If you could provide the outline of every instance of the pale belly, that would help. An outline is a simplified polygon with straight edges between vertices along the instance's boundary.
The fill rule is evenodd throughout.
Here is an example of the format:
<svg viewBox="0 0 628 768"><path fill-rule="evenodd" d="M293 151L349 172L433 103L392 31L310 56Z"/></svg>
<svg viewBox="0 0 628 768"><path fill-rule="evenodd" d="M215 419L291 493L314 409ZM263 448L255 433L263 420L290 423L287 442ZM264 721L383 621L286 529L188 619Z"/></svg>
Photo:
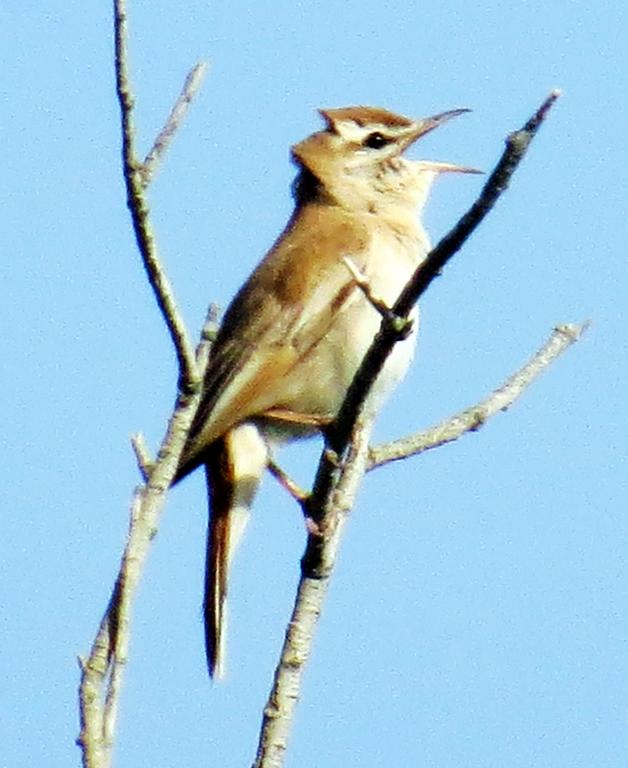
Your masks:
<svg viewBox="0 0 628 768"><path fill-rule="evenodd" d="M328 414L335 416L343 402L347 391L363 359L371 345L380 327L381 319L369 305L360 311L353 311L347 321L333 328L325 339L321 340L314 353L299 366L298 379L295 383L293 402L286 405L313 414ZM409 336L395 345L369 395L369 406L375 410L380 407L406 373L413 357L416 345L418 310L411 315L414 322L413 330Z"/></svg>
<svg viewBox="0 0 628 768"><path fill-rule="evenodd" d="M283 381L280 399L281 405L298 413L335 416L343 403L347 390L381 325L381 316L356 285L345 306L334 317L326 334L303 357L293 371ZM427 240L412 241L413 248L386 233L380 238L374 238L371 251L358 266L365 273L372 291L391 307L410 278L428 247ZM369 410L377 411L405 375L413 357L417 339L418 309L412 311L413 328L409 336L395 345L371 391L367 402Z"/></svg>

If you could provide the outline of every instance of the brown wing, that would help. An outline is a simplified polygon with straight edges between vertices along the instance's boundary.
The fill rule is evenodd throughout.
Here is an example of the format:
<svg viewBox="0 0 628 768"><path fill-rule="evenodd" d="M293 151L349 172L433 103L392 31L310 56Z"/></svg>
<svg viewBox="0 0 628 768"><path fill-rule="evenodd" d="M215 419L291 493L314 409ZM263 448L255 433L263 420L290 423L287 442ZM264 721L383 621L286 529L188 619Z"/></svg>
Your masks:
<svg viewBox="0 0 628 768"><path fill-rule="evenodd" d="M203 463L203 454L211 443L235 424L284 405L281 400L283 383L302 357L325 336L333 320L346 304L361 297L341 257L351 255L358 266L362 266L359 254L367 250L367 231L360 220L337 207L308 204L289 224L273 248L252 274L229 306L215 343L204 383L204 392L177 475L177 481ZM318 414L307 414L308 419Z"/></svg>

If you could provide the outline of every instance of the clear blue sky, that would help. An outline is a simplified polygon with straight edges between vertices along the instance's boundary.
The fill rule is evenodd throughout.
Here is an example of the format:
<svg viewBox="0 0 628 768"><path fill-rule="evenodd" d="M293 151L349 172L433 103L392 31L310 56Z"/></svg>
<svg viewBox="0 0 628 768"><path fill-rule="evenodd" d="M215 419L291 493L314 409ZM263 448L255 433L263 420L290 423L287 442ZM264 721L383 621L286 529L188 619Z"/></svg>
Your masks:
<svg viewBox="0 0 628 768"><path fill-rule="evenodd" d="M279 232L291 210L289 146L319 126L315 107L375 103L417 117L460 106L474 109L422 143L419 156L492 168L507 132L519 126L554 86L565 92L499 207L424 299L419 356L406 382L379 420L378 437L387 439L429 424L482 397L535 351L556 323L592 320L591 330L511 411L455 445L370 476L353 514L307 676L287 765L302 768L421 766L432 768L612 768L628 765L626 621L627 340L627 15L622 2L321 2L227 3L129 0L133 75L137 91L140 146L147 150L190 66L201 57L212 63L205 87L150 192L159 246L190 328L198 329L209 301L226 302ZM76 655L87 650L108 596L125 535L129 500L138 476L127 438L140 429L155 448L174 398L176 373L172 350L136 253L121 184L109 3L73 0L59 5L2 3L0 231L2 243L2 467L0 671L0 766L77 765ZM250 765L267 689L293 596L305 534L297 509L267 480L237 561L232 589L228 680L211 687L204 666L200 609L206 512L202 478L197 475L172 493L143 581L136 616L116 754L119 766ZM444 178L436 188L426 217L434 239L445 232L479 191L481 177ZM305 484L314 468L317 445L286 451L285 462Z"/></svg>

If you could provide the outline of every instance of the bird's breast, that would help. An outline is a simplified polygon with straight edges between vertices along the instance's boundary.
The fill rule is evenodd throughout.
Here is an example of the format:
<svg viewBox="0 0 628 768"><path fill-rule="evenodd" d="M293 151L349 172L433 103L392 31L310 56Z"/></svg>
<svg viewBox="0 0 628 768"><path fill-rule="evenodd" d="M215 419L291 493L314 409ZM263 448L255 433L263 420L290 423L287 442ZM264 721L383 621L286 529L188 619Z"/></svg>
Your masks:
<svg viewBox="0 0 628 768"><path fill-rule="evenodd" d="M338 286L333 299L327 294L329 318L326 330L311 348L303 349L298 368L284 382L287 406L305 412L335 415L340 408L350 384L381 325L381 315L353 280L347 268L346 276ZM371 295L391 308L426 253L429 245L422 231L401 235L391 227L378 227L373 233L366 246L358 252L342 254L338 258L348 257L365 276ZM413 356L417 336L418 310L412 312L414 326L408 337L396 344L372 390L369 401L374 409L378 409L405 374Z"/></svg>

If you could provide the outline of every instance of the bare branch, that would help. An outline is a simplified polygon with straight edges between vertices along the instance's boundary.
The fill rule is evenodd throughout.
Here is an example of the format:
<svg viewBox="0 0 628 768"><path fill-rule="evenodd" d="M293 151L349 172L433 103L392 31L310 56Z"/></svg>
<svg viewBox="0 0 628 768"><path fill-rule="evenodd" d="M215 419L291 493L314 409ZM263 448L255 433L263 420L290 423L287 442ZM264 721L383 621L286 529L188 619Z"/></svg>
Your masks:
<svg viewBox="0 0 628 768"><path fill-rule="evenodd" d="M199 389L191 393L181 391L156 460L151 463L146 484L136 490L133 497L127 542L109 602L87 659L80 659L82 673L79 694L81 732L77 741L83 751L83 764L85 768L109 768L123 675L128 655L132 603L150 544L157 530L166 492L175 474L188 432L200 401L201 393ZM202 379L209 360L211 347L217 328L217 309L210 306L196 353L197 376Z"/></svg>
<svg viewBox="0 0 628 768"><path fill-rule="evenodd" d="M188 333L175 301L173 290L161 264L153 231L149 217L149 208L145 197L141 163L137 157L135 146L135 130L133 114L134 102L128 67L127 26L126 0L114 0L114 22L116 89L121 115L123 170L127 193L127 203L131 216L138 246L147 276L175 347L179 368L180 386L186 388L196 386L194 359Z"/></svg>
<svg viewBox="0 0 628 768"><path fill-rule="evenodd" d="M270 473L279 483L292 497L302 507L309 498L309 493L305 491L296 483L289 476L275 461L269 459L267 467Z"/></svg>
<svg viewBox="0 0 628 768"><path fill-rule="evenodd" d="M302 571L292 615L288 625L270 696L265 707L257 754L253 768L278 768L282 765L297 702L299 698L303 671L310 654L315 630L328 589L328 581L332 572L348 514L352 507L366 466L371 423L356 423L344 471L333 494L325 500L325 528L308 536L308 548L304 556ZM311 572L305 561L311 557L310 549L318 552L316 573Z"/></svg>
<svg viewBox="0 0 628 768"><path fill-rule="evenodd" d="M131 436L131 445L144 483L148 478L152 468L152 462L148 448L145 442L144 436L140 433L137 433Z"/></svg>
<svg viewBox="0 0 628 768"><path fill-rule="evenodd" d="M218 328L218 308L214 303L209 307L201 333L201 339L195 351L195 357L197 365L200 366L200 370L204 371L207 365L209 352L211 345L215 339ZM147 481L153 468L154 464L142 433L137 433L131 436L131 443L143 481Z"/></svg>
<svg viewBox="0 0 628 768"><path fill-rule="evenodd" d="M134 439L134 449L146 481L133 495L127 543L113 590L88 658L81 660L80 708L81 728L79 739L85 768L109 768L125 667L127 661L133 600L160 514L200 399L201 385L216 327L216 311L211 308L200 345L194 353L170 285L162 267L150 222L145 190L183 120L202 77L204 65L197 65L189 74L181 94L143 164L138 159L135 147L132 88L129 80L125 0L114 0L116 85L121 112L123 166L128 205L145 270L173 342L179 365L179 396L156 460L152 464L140 438ZM509 137L505 153L474 206L428 256L391 310L372 295L364 275L353 273L358 285L383 315L382 327L352 384L322 456L312 494L308 497L274 464L272 470L313 518L301 564L302 577L270 697L265 710L255 768L281 767L299 693L304 666L310 654L313 636L334 566L348 512L352 508L361 479L369 466L368 440L371 432L370 417L363 412L363 404L394 343L407 334L409 310L453 254L457 251L499 197L558 93L551 95L524 128Z"/></svg>
<svg viewBox="0 0 628 768"><path fill-rule="evenodd" d="M181 126L186 116L191 103L201 87L208 65L204 62L199 62L191 69L186 78L180 94L173 107L164 126L156 138L140 169L143 186L147 187L150 183L157 168L164 156L175 134Z"/></svg>
<svg viewBox="0 0 628 768"><path fill-rule="evenodd" d="M132 603L150 544L157 529L160 515L165 499L165 494L175 474L188 431L200 400L200 392L190 394L181 394L146 485L139 487L134 494L127 542L117 577L108 606L87 659L83 661L80 689L81 731L78 741L83 749L83 765L87 768L104 768L110 764L112 744L123 674L127 659ZM105 691L103 705L103 687Z"/></svg>
<svg viewBox="0 0 628 768"><path fill-rule="evenodd" d="M88 658L80 658L81 679L79 691L80 734L76 742L82 748L82 763L85 768L106 768L110 765L111 747L104 738L104 712L102 702L102 684L107 672L110 654L110 643L108 611L101 622Z"/></svg>
<svg viewBox="0 0 628 768"><path fill-rule="evenodd" d="M419 433L371 448L367 472L391 462L407 458L454 441L467 432L478 430L493 416L508 409L527 389L542 372L575 342L579 340L588 327L588 323L577 325L564 325L556 327L549 338L530 360L484 400Z"/></svg>
<svg viewBox="0 0 628 768"><path fill-rule="evenodd" d="M179 363L179 395L163 441L155 461L151 462L140 435L133 438L133 446L146 483L135 491L132 502L128 538L111 596L88 657L81 660L81 678L79 693L81 731L77 741L81 748L84 768L108 768L111 763L111 754L125 666L127 662L132 603L151 541L156 531L166 492L174 477L191 423L200 401L202 379L209 357L209 349L216 332L216 309L210 308L200 343L194 354L185 326L176 306L171 288L159 261L145 197L141 166L137 159L134 143L133 98L128 71L126 0L114 0L114 20L116 85L121 114L123 167L128 202L138 245L148 278L173 341ZM178 123L170 128L149 166L161 156L186 109L182 105L172 120ZM198 70L192 79L198 84Z"/></svg>
<svg viewBox="0 0 628 768"><path fill-rule="evenodd" d="M474 205L428 255L400 296L389 315L383 318L381 327L352 382L337 419L327 432L328 450L324 450L319 465L313 491L307 506L313 521L301 565L301 577L294 608L269 698L266 704L254 768L279 768L282 764L296 705L299 697L303 667L311 651L313 636L335 562L346 514L352 506L357 488L366 469L366 443L371 425L361 425L366 416L364 404L371 388L396 342L403 338L408 315L414 304L451 257L456 253L493 206L506 187L546 114L559 95L555 90L522 129L508 137L505 151Z"/></svg>
<svg viewBox="0 0 628 768"><path fill-rule="evenodd" d="M204 374L207 365L211 347L216 338L219 326L219 318L220 312L217 304L213 303L209 305L201 332L201 339L195 350L195 358L200 371Z"/></svg>
<svg viewBox="0 0 628 768"><path fill-rule="evenodd" d="M471 207L428 255L404 289L392 309L391 316L406 320L410 311L437 275L441 273L445 265L458 251L490 211L508 186L513 173L519 165L548 112L560 95L560 91L554 90L521 129L508 136L505 150L497 165L484 186L478 198ZM397 323L384 318L380 330L352 382L333 429L329 432L331 446L340 454L345 448L351 427L364 403L368 393L394 346L402 337Z"/></svg>
<svg viewBox="0 0 628 768"><path fill-rule="evenodd" d="M361 430L349 443L356 455L348 457L344 466L352 471L343 473L333 497L333 506L329 506L323 519L328 521L328 531L310 535L304 561L314 553L315 571L308 576L305 571L312 571L312 563L304 569L275 676L273 687L265 709L257 757L253 768L279 768L282 764L294 713L299 696L303 671L310 654L317 621L321 612L347 514L353 505L356 491L362 478L363 469L357 461L368 435L367 431ZM580 325L565 325L557 327L546 342L528 363L510 377L485 400L423 433L374 448L369 451L367 471L389 462L410 456L454 440L462 434L482 426L488 418L508 408L546 368L577 340L588 327L587 323Z"/></svg>
<svg viewBox="0 0 628 768"><path fill-rule="evenodd" d="M344 256L342 260L352 276L355 283L375 310L384 318L389 318L391 314L391 307L380 297L374 294L367 275L366 275L350 257ZM411 321L408 321L408 325L411 326Z"/></svg>

